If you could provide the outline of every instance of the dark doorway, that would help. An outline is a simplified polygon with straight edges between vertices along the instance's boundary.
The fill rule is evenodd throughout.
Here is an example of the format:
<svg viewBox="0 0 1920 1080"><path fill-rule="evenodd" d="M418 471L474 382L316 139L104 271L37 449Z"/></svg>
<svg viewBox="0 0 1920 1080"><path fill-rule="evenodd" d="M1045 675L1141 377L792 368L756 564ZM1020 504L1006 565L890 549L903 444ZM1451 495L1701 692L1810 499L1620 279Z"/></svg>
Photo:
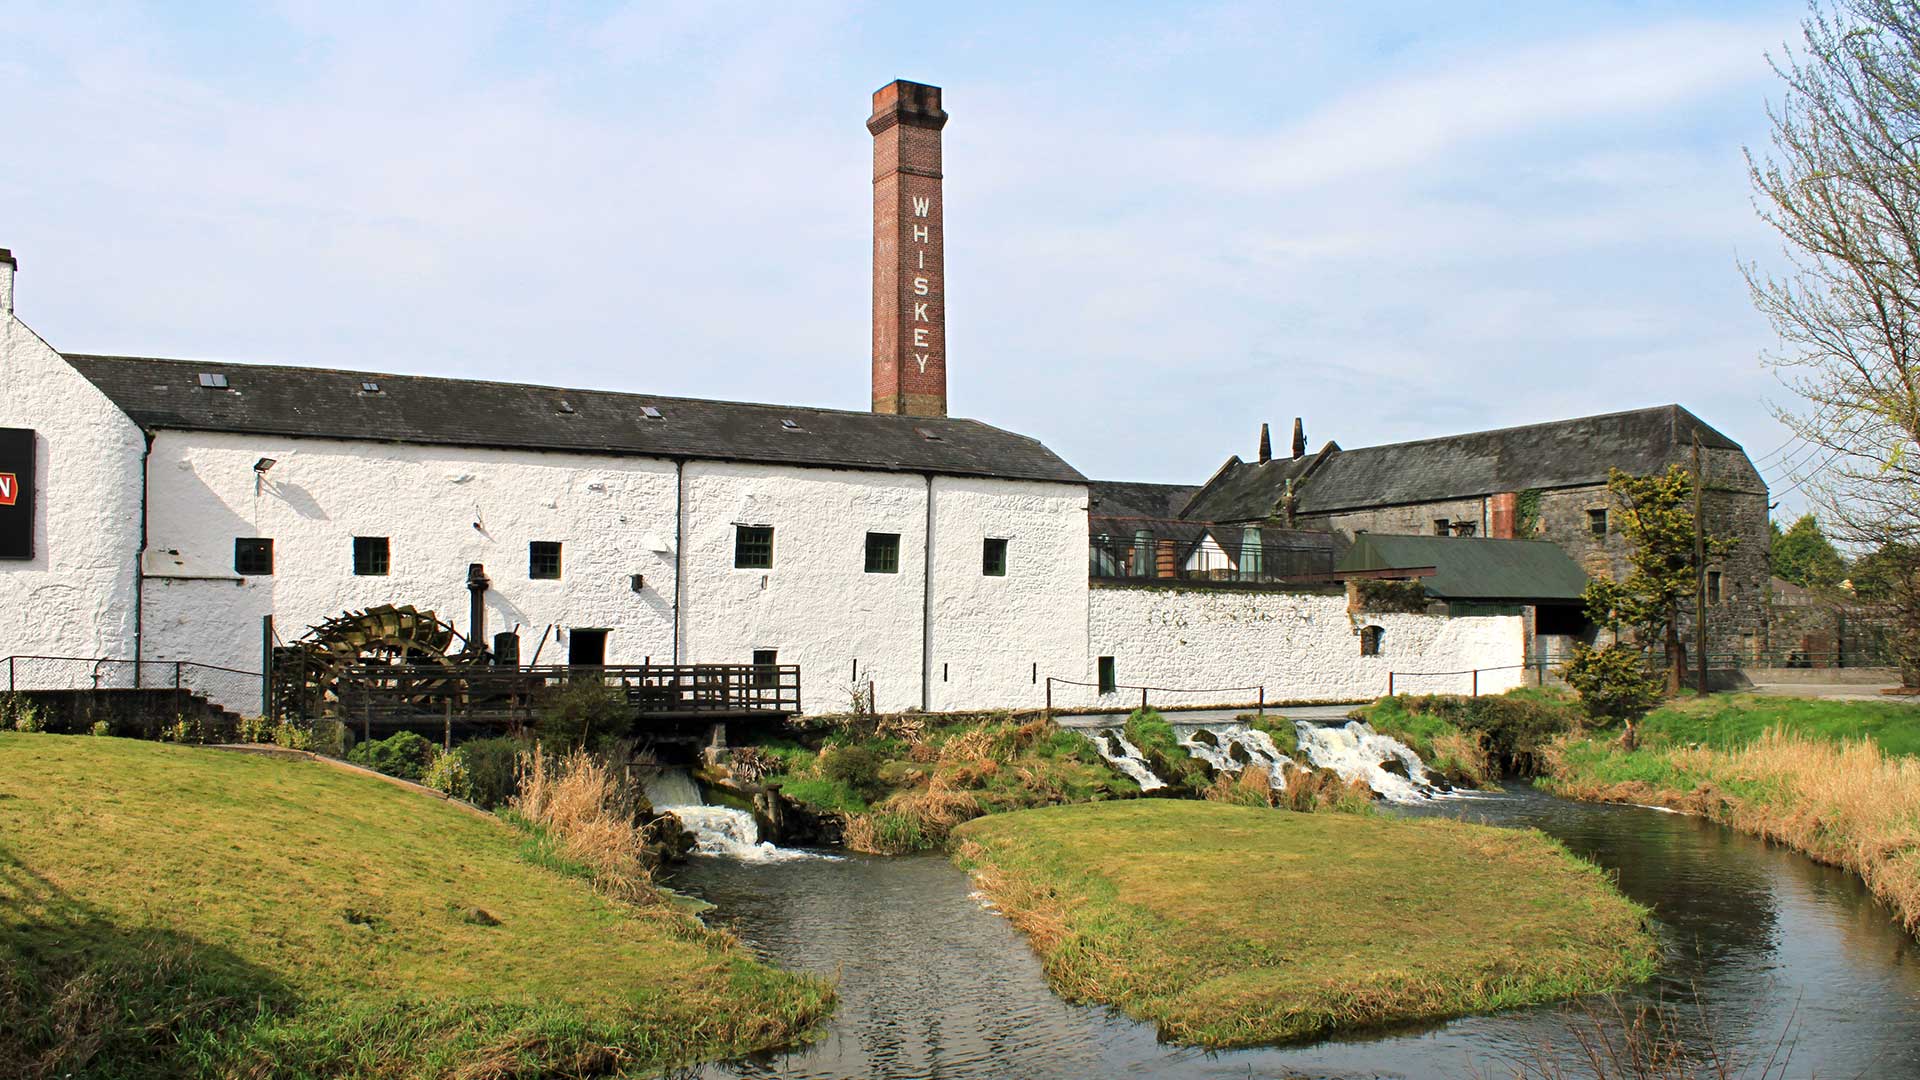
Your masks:
<svg viewBox="0 0 1920 1080"><path fill-rule="evenodd" d="M575 666L604 666L606 662L606 644L609 631L605 629L589 629L575 628L569 633L569 664Z"/></svg>

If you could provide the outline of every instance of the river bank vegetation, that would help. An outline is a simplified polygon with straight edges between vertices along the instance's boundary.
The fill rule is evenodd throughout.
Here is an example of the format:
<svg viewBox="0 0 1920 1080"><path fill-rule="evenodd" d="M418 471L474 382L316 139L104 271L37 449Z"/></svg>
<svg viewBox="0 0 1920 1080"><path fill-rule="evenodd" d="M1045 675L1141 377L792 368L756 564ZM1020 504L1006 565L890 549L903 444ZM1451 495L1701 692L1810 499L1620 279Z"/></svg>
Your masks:
<svg viewBox="0 0 1920 1080"><path fill-rule="evenodd" d="M1854 871L1895 911L1908 930L1920 932L1920 852L1915 849L1915 824L1920 818L1920 708L1907 703L1830 701L1740 695L1678 700L1647 715L1640 725L1638 747L1628 751L1616 734L1604 731L1566 736L1552 747L1544 786L1567 797L1662 806L1701 816L1792 847L1817 860Z"/></svg>
<svg viewBox="0 0 1920 1080"><path fill-rule="evenodd" d="M975 817L1025 808L1138 796L1140 785L1112 770L1086 738L1042 720L1016 721L1001 715L955 720L904 716L821 720L826 732L808 745L788 741L734 752L728 780L758 784L779 794L804 811L827 818L848 848L874 854L896 854L942 847L954 827Z"/></svg>
<svg viewBox="0 0 1920 1080"><path fill-rule="evenodd" d="M826 983L766 967L735 942L650 894L620 900L543 827L525 831L400 786L317 763L117 739L0 733L0 1076L457 1076L470 1080L515 1076L615 1074L793 1044L830 1013L835 995Z"/></svg>
<svg viewBox="0 0 1920 1080"><path fill-rule="evenodd" d="M1588 722L1585 711L1573 696L1554 689L1520 689L1497 695L1478 696L1444 695L1404 695L1385 697L1350 714L1371 724L1376 731L1404 742L1457 787L1486 788L1503 776L1529 777L1539 773L1544 752L1557 736L1579 729Z"/></svg>
<svg viewBox="0 0 1920 1080"><path fill-rule="evenodd" d="M1392 1022L1486 1011L1625 985L1651 975L1657 952L1642 909L1620 896L1604 873L1534 831L1369 815L1280 813L1191 800L1139 800L1037 810L983 818L956 829L957 857L1039 953L1052 986L1071 1001L1109 1003L1180 1043L1216 1047L1261 1044Z"/></svg>

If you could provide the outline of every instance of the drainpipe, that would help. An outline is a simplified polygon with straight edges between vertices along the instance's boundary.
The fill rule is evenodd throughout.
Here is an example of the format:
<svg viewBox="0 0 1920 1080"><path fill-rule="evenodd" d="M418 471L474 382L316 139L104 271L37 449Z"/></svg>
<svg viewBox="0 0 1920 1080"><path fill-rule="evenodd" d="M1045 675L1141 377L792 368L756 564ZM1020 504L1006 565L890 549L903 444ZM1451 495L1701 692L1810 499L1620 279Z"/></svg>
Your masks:
<svg viewBox="0 0 1920 1080"><path fill-rule="evenodd" d="M140 468L141 474L139 515L140 521L139 538L135 556L135 594L134 659L135 663L134 686L140 689L143 651L144 552L148 543L148 509L150 462L154 439L152 432L143 432L144 444Z"/></svg>
<svg viewBox="0 0 1920 1080"><path fill-rule="evenodd" d="M681 596L684 578L682 572L682 554L684 547L684 503L685 459L675 459L676 477L674 564L674 590L672 604L672 663L677 666L681 661Z"/></svg>
<svg viewBox="0 0 1920 1080"><path fill-rule="evenodd" d="M923 547L923 560L924 574L922 621L922 682L921 711L930 712L932 635L931 614L933 595L934 514L934 476L930 473L925 475L926 504L925 541Z"/></svg>

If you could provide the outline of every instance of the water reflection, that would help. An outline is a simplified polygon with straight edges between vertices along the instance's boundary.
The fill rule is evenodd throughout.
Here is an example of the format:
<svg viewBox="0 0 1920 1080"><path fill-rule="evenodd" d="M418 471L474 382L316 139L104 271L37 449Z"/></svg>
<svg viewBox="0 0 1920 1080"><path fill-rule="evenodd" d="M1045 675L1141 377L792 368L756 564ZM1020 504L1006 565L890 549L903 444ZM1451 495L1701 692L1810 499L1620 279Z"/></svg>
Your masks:
<svg viewBox="0 0 1920 1080"><path fill-rule="evenodd" d="M1037 962L1015 930L971 898L968 879L939 857L755 864L699 859L676 882L719 906L714 915L779 964L840 977L841 1007L823 1041L787 1054L694 1070L691 1077L1028 1077L1038 1079L1118 1075L1181 1077L1468 1077L1477 1069L1500 1076L1499 1062L1532 1057L1542 1045L1572 1052L1567 1019L1557 1008L1531 1009L1303 1046L1210 1054L1160 1044L1152 1029L1100 1009L1068 1006L1048 991ZM1518 787L1497 798L1450 801L1404 811L1537 827L1617 874L1623 891L1652 909L1665 954L1661 976L1627 996L1626 1004L1673 1002L1682 1037L1698 1043L1710 1027L1717 1045L1765 1056L1785 1030L1794 1032L1794 1076L1920 1076L1920 971L1912 940L1852 876L1698 820L1636 808L1575 804Z"/></svg>

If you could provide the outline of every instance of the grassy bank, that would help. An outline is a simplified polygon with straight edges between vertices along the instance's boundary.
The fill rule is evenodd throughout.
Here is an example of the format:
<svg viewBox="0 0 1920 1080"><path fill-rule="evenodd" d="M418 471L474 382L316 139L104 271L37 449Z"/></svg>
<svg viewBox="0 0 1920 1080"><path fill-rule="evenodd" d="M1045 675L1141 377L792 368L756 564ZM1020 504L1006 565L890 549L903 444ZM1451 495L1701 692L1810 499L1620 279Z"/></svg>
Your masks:
<svg viewBox="0 0 1920 1080"><path fill-rule="evenodd" d="M0 734L0 1075L496 1077L619 1073L793 1042L831 1011L830 987L768 968L722 935L660 903L629 903L606 897L508 826L412 791L319 764L107 738Z"/></svg>
<svg viewBox="0 0 1920 1080"><path fill-rule="evenodd" d="M1651 975L1656 952L1641 909L1617 894L1603 874L1537 833L1439 821L1331 814L1289 814L1196 801L1140 800L1124 803L1052 808L980 819L957 829L958 856L1034 945L1055 988L1074 1001L1110 1003L1179 1042L1220 1047L1281 1041L1388 1022L1478 1012L1619 986Z"/></svg>
<svg viewBox="0 0 1920 1080"><path fill-rule="evenodd" d="M1522 688L1497 695L1476 696L1444 695L1404 695L1385 697L1350 714L1369 722L1377 732L1397 739L1414 749L1428 764L1457 786L1485 787L1503 775L1532 775L1539 771L1542 755L1555 737L1582 726L1586 715L1575 699L1558 691Z"/></svg>
<svg viewBox="0 0 1920 1080"><path fill-rule="evenodd" d="M1900 703L1827 701L1744 696L1717 696L1679 702L1650 714L1642 724L1639 749L1622 751L1616 731L1564 739L1555 747L1545 786L1568 797L1664 806L1696 814L1787 845L1823 862L1852 870L1897 911L1908 931L1920 932L1920 757L1920 708Z"/></svg>
<svg viewBox="0 0 1920 1080"><path fill-rule="evenodd" d="M757 748L766 758L764 783L812 812L842 816L846 846L867 853L894 854L940 847L956 825L984 815L1034 807L1138 796L1139 786L1110 768L1086 737L1040 720L988 719L931 724L913 717L884 717L870 731L829 733L815 749L792 744Z"/></svg>

